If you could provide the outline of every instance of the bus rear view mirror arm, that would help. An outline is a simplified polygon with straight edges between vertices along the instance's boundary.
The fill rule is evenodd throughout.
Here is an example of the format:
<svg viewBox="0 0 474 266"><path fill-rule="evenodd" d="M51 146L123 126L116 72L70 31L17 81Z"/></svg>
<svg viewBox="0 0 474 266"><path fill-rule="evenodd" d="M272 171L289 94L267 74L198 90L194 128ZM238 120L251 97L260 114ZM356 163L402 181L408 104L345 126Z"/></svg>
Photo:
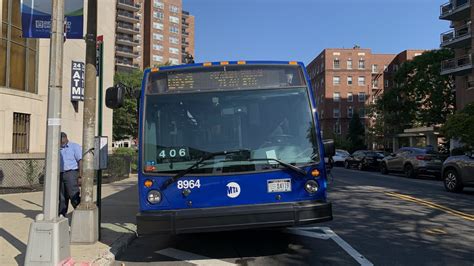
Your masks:
<svg viewBox="0 0 474 266"><path fill-rule="evenodd" d="M325 139L327 140L323 140L324 150L324 152L325 156L330 158L334 156L335 156L335 147L334 140L332 139Z"/></svg>

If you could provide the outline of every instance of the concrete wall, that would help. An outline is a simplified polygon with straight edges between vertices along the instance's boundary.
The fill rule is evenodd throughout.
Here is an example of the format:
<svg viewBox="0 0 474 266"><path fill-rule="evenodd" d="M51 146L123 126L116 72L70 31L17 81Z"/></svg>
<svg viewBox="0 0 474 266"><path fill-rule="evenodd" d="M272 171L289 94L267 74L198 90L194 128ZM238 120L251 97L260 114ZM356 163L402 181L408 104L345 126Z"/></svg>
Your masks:
<svg viewBox="0 0 474 266"><path fill-rule="evenodd" d="M30 153L45 153L48 82L49 68L49 39L40 39L38 46L37 85L37 93L35 94L0 87L0 154L4 157L17 157L11 154L12 150L12 139L13 117L14 112L26 113L31 115L30 130ZM68 132L69 140L82 144L82 128L83 102L79 103L76 111L70 99L71 87L71 61L78 61L85 62L85 40L71 40L64 42L63 75L62 110L62 131ZM105 107L105 89L113 85L114 70L115 38L115 12L116 0L100 0L98 10L98 35L104 35L104 72L103 131L103 135L109 136L109 150L111 150L112 132L112 110ZM83 9L87 12L87 0ZM86 22L84 18L84 31L86 31Z"/></svg>

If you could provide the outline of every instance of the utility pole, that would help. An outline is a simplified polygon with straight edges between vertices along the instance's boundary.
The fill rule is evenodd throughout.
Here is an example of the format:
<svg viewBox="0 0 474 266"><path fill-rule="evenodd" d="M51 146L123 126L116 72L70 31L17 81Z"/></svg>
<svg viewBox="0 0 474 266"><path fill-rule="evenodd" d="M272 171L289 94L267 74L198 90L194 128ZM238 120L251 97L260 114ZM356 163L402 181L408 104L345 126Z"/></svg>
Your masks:
<svg viewBox="0 0 474 266"><path fill-rule="evenodd" d="M98 241L98 233L99 229L98 222L98 209L94 201L93 193L94 169L94 153L100 151L94 151L94 146L96 114L96 54L97 20L97 0L89 0L87 10L86 58L85 80L84 99L83 128L83 149L82 168L81 175L82 179L81 192L81 202L77 208L73 212L71 227L71 242L76 243L91 244Z"/></svg>
<svg viewBox="0 0 474 266"><path fill-rule="evenodd" d="M61 121L61 109L62 89L63 55L64 29L64 0L52 0L52 6L50 48L50 65L49 80L48 103L47 133L46 148L46 164L45 183L43 197L43 213L36 216L35 221L31 223L25 261L25 265L58 265L70 258L70 254L69 227L67 218L62 217L58 217L59 185L59 160Z"/></svg>

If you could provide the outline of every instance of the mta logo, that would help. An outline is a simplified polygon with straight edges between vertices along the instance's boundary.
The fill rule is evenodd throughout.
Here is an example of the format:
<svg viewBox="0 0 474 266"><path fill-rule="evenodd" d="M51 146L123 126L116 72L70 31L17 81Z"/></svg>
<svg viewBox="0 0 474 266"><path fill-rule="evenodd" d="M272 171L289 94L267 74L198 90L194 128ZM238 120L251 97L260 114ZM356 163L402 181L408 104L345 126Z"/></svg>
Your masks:
<svg viewBox="0 0 474 266"><path fill-rule="evenodd" d="M239 183L231 182L226 185L227 187L227 196L230 198L235 198L239 196L241 191Z"/></svg>

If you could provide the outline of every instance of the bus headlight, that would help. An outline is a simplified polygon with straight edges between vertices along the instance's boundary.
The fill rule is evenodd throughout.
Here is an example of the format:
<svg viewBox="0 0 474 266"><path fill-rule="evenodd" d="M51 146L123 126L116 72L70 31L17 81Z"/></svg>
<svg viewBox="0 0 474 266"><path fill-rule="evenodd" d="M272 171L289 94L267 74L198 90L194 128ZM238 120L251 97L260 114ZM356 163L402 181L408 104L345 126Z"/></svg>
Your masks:
<svg viewBox="0 0 474 266"><path fill-rule="evenodd" d="M147 198L148 202L152 204L156 204L160 202L162 198L161 193L159 191L155 190L150 190L148 193Z"/></svg>
<svg viewBox="0 0 474 266"><path fill-rule="evenodd" d="M305 184L305 189L309 194L313 194L317 192L319 190L319 186L317 182L313 180L308 180Z"/></svg>

